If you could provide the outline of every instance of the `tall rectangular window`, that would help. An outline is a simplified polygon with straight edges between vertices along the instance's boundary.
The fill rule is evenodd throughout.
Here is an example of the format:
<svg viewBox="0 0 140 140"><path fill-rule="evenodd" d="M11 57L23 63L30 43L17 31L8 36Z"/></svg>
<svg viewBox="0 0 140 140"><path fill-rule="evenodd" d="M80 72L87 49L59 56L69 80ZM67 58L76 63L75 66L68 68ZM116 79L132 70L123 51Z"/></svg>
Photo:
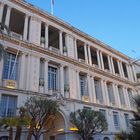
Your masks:
<svg viewBox="0 0 140 140"><path fill-rule="evenodd" d="M129 125L129 116L126 112L124 115L126 126L128 129Z"/></svg>
<svg viewBox="0 0 140 140"><path fill-rule="evenodd" d="M126 105L125 100L125 99L122 87L119 86L118 88L120 100L122 106L125 106Z"/></svg>
<svg viewBox="0 0 140 140"><path fill-rule="evenodd" d="M107 87L109 99L109 101L111 105L115 105L115 99L112 85L111 83L107 83Z"/></svg>
<svg viewBox="0 0 140 140"><path fill-rule="evenodd" d="M115 128L118 129L120 128L119 120L119 116L118 112L113 112L113 119Z"/></svg>
<svg viewBox="0 0 140 140"><path fill-rule="evenodd" d="M50 66L48 68L48 89L51 90L57 90L57 82L58 76L58 72L57 68Z"/></svg>
<svg viewBox="0 0 140 140"><path fill-rule="evenodd" d="M132 90L130 89L128 89L128 93L129 101L132 109L133 108L135 107L135 102L132 94Z"/></svg>
<svg viewBox="0 0 140 140"><path fill-rule="evenodd" d="M1 104L0 108L1 112L0 110L1 114L1 117L12 117L16 115L17 101L17 97L15 96L6 95L2 95L1 98Z"/></svg>
<svg viewBox="0 0 140 140"><path fill-rule="evenodd" d="M7 58L4 63L3 80L4 79L17 80L18 72L18 58L16 58L16 55L11 53L8 53L7 56Z"/></svg>
<svg viewBox="0 0 140 140"><path fill-rule="evenodd" d="M87 95L87 80L85 75L81 75L79 76L80 78L80 88L81 96L86 95Z"/></svg>
<svg viewBox="0 0 140 140"><path fill-rule="evenodd" d="M99 103L103 103L103 97L102 92L101 81L97 79L94 79L95 87L96 98Z"/></svg>
<svg viewBox="0 0 140 140"><path fill-rule="evenodd" d="M99 112L103 114L106 119L106 110L100 109L99 108Z"/></svg>

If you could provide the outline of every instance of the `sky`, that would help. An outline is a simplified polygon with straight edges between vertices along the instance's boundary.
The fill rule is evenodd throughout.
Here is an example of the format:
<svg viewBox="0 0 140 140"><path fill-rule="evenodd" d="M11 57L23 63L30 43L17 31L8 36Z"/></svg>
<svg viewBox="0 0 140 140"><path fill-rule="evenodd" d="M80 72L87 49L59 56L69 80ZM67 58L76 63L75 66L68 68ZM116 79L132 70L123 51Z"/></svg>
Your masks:
<svg viewBox="0 0 140 140"><path fill-rule="evenodd" d="M133 58L137 58L140 57L140 0L54 0L54 16L55 16L68 23L82 31L112 47L125 54ZM27 0L27 2L28 2L50 13L51 13L51 0Z"/></svg>

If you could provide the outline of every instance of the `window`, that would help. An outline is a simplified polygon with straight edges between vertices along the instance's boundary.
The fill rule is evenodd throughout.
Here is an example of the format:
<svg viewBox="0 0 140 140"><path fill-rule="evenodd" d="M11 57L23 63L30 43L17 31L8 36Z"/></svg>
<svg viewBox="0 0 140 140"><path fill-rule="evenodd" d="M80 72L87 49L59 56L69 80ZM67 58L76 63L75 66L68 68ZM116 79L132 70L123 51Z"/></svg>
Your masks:
<svg viewBox="0 0 140 140"><path fill-rule="evenodd" d="M119 94L121 105L124 106L126 105L125 100L125 99L122 87L118 87Z"/></svg>
<svg viewBox="0 0 140 140"><path fill-rule="evenodd" d="M106 111L102 109L100 109L99 112L103 114L106 119Z"/></svg>
<svg viewBox="0 0 140 140"><path fill-rule="evenodd" d="M126 69L126 64L122 62L123 72L124 70L124 76L127 77L128 77L127 68Z"/></svg>
<svg viewBox="0 0 140 140"><path fill-rule="evenodd" d="M119 70L117 60L115 59L113 59L114 69L116 74L119 74Z"/></svg>
<svg viewBox="0 0 140 140"><path fill-rule="evenodd" d="M108 70L109 70L109 65L107 55L103 54L103 58L104 68Z"/></svg>
<svg viewBox="0 0 140 140"><path fill-rule="evenodd" d="M125 112L124 116L127 129L129 126L129 114L126 114Z"/></svg>
<svg viewBox="0 0 140 140"><path fill-rule="evenodd" d="M6 59L4 64L4 68L3 77L4 79L17 80L18 70L18 59L17 59L15 54L9 53L8 52L7 59Z"/></svg>
<svg viewBox="0 0 140 140"><path fill-rule="evenodd" d="M95 86L95 90L97 102L102 103L103 103L103 99L101 85L101 81L96 79L94 79Z"/></svg>
<svg viewBox="0 0 140 140"><path fill-rule="evenodd" d="M57 90L57 77L58 79L57 74L58 73L57 70L58 72L57 68L56 68L49 66L48 69L48 86L49 90Z"/></svg>
<svg viewBox="0 0 140 140"><path fill-rule="evenodd" d="M110 105L115 105L115 99L112 85L113 84L107 83L107 87L109 99Z"/></svg>
<svg viewBox="0 0 140 140"><path fill-rule="evenodd" d="M134 108L135 106L135 102L132 94L132 90L128 89L129 103L130 101L131 108Z"/></svg>
<svg viewBox="0 0 140 140"><path fill-rule="evenodd" d="M81 96L86 95L87 95L87 81L85 76L83 75L78 76L80 77L80 88Z"/></svg>
<svg viewBox="0 0 140 140"><path fill-rule="evenodd" d="M119 119L119 117L118 112L113 112L113 119L115 128L118 129L120 128Z"/></svg>
<svg viewBox="0 0 140 140"><path fill-rule="evenodd" d="M11 117L16 115L17 101L17 97L15 96L6 95L2 95L1 98L1 107L0 105L1 111L1 117Z"/></svg>

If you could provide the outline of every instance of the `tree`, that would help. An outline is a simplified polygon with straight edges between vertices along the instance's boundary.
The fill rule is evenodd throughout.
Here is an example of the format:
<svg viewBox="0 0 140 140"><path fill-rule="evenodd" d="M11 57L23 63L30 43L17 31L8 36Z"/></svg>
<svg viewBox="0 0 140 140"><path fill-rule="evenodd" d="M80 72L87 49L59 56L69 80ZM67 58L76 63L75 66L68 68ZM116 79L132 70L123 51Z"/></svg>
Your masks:
<svg viewBox="0 0 140 140"><path fill-rule="evenodd" d="M15 126L17 119L15 118L9 117L7 117L2 119L1 118L0 123L2 127L4 124L4 128L6 128L8 130L9 134L9 140L13 140L13 126Z"/></svg>
<svg viewBox="0 0 140 140"><path fill-rule="evenodd" d="M15 140L20 140L21 135L22 131L22 127L25 126L29 126L30 119L29 116L26 115L26 111L22 106L19 110L19 116L11 117L7 117L0 119L0 123L1 129L4 128L2 129L7 129L9 132L9 140L13 140L13 127L16 127L16 131Z"/></svg>
<svg viewBox="0 0 140 140"><path fill-rule="evenodd" d="M83 110L78 110L75 112L71 112L70 117L70 122L78 128L77 132L81 137L84 140L90 140L94 134L100 133L105 130L107 129L107 122L103 114L97 111L94 111L90 109L81 109Z"/></svg>
<svg viewBox="0 0 140 140"><path fill-rule="evenodd" d="M139 95L134 98L137 110L137 111L133 113L134 117L134 118L130 120L132 121L130 121L132 125L133 132L134 138L136 140L140 140L140 95Z"/></svg>
<svg viewBox="0 0 140 140"><path fill-rule="evenodd" d="M59 106L57 101L55 100L48 99L39 97L32 97L28 99L25 104L26 109L31 118L30 127L28 133L27 140L31 140L32 135L34 136L35 140L39 140L40 136L41 136L41 132L44 127L45 124L48 118L49 119L51 117L55 116L55 115L59 109Z"/></svg>

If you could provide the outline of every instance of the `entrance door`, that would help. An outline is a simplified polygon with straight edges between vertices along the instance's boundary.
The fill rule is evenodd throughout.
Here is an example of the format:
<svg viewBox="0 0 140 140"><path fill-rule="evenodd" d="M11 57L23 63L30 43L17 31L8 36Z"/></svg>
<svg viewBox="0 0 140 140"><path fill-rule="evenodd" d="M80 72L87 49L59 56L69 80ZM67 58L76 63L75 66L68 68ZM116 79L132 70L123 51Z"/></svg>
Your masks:
<svg viewBox="0 0 140 140"><path fill-rule="evenodd" d="M55 136L50 136L50 140L55 140Z"/></svg>

